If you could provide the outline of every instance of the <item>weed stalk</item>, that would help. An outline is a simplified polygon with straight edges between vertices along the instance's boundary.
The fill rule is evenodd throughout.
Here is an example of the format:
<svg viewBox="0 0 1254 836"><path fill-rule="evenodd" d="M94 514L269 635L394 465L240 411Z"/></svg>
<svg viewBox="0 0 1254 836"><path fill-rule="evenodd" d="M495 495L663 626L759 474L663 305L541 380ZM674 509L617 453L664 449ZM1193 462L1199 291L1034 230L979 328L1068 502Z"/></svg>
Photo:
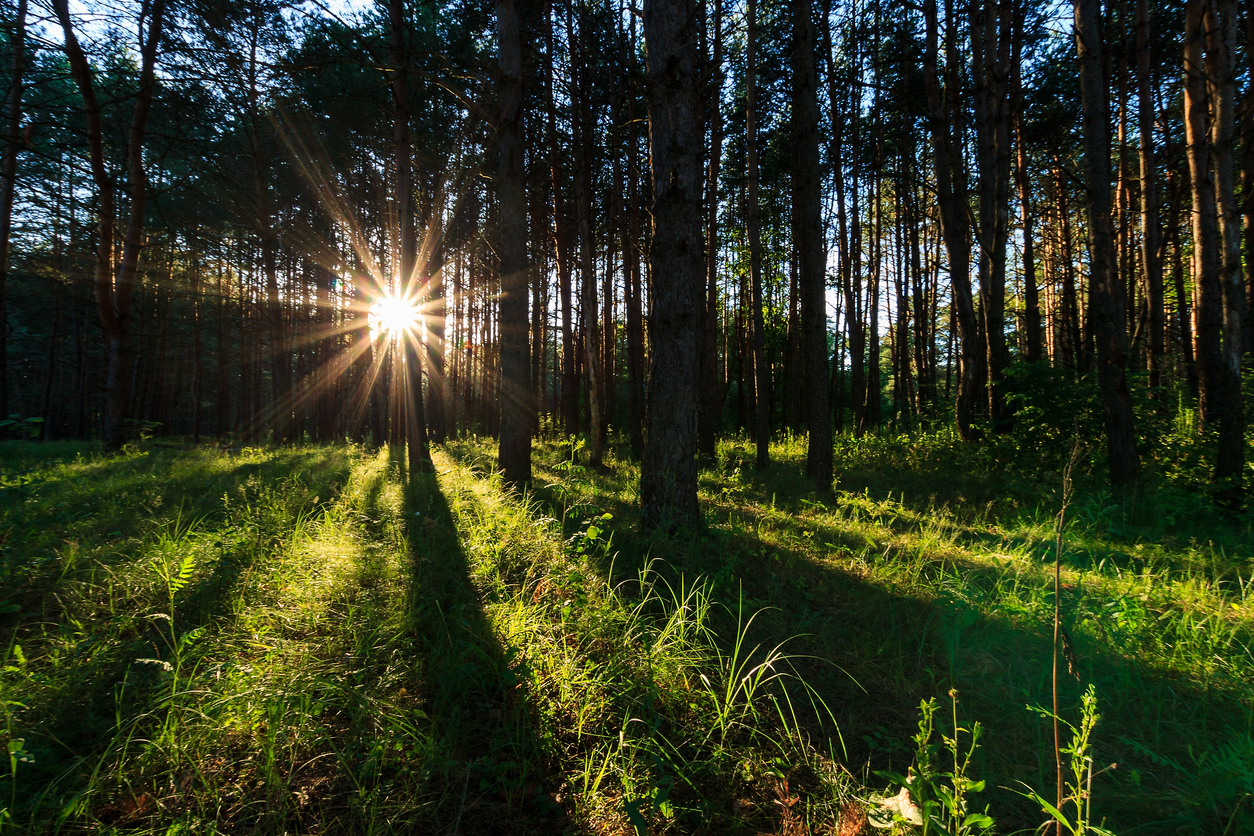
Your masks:
<svg viewBox="0 0 1254 836"><path fill-rule="evenodd" d="M1072 471L1082 452L1082 447L1078 434L1074 438L1071 454L1063 472L1063 490L1061 507L1059 511L1055 530L1054 599L1051 682L1055 765L1056 769L1056 808L1062 810L1064 795L1064 782L1059 715L1058 669L1061 633L1061 560L1063 551L1066 514L1073 495ZM1062 821L1056 823L1056 836L1062 836Z"/></svg>

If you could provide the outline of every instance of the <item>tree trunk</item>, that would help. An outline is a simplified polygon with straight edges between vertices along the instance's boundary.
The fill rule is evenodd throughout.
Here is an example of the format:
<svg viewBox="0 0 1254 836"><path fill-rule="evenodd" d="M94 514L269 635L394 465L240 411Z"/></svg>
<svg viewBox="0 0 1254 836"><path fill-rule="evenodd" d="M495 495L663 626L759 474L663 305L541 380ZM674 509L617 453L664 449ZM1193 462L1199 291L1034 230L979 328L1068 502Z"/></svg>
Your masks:
<svg viewBox="0 0 1254 836"><path fill-rule="evenodd" d="M502 376L501 431L499 449L499 464L507 484L521 486L531 479L531 455L530 432L533 420L534 407L529 377L527 344L529 275L527 247L525 176L523 158L522 71L518 12L515 0L496 0L499 67L500 71L498 136L500 167L498 172L501 288L500 304Z"/></svg>
<svg viewBox="0 0 1254 836"><path fill-rule="evenodd" d="M1133 418L1125 371L1127 360L1127 336L1121 285L1115 260L1109 173L1109 105L1103 67L1100 0L1075 0L1075 32L1080 64L1081 99L1083 114L1084 163L1090 234L1090 304L1093 334L1104 413L1111 483L1118 487L1130 486L1137 478L1139 464L1133 431Z"/></svg>
<svg viewBox="0 0 1254 836"><path fill-rule="evenodd" d="M798 282L800 293L801 341L805 382L804 405L808 440L806 473L823 492L831 488L833 464L833 446L830 411L826 300L826 248L821 219L821 169L820 165L818 84L815 60L816 36L810 0L793 0L793 83L792 124L795 167L793 174L793 236L798 259Z"/></svg>
<svg viewBox="0 0 1254 836"><path fill-rule="evenodd" d="M1022 68L1021 49L1027 3L1019 3L1012 34L1014 54L1011 63L1013 95L1012 106L1015 132L1016 162L1015 172L1020 200L1023 242L1024 326L1025 334L1024 359L1028 362L1038 362L1042 356L1041 319L1035 258L1034 225L1034 214L1031 207L1031 183L1029 175L1026 144L1023 128L1025 109L1021 78Z"/></svg>
<svg viewBox="0 0 1254 836"><path fill-rule="evenodd" d="M413 304L419 304L421 291L417 263L418 248L415 215L408 105L404 9L404 0L388 0L391 67L388 74L394 103L393 134L396 178L395 204L400 233L399 274L395 278L395 292ZM404 414L394 421L390 437L395 437L403 430L406 442L409 473L429 471L432 467L427 446L426 425L422 385L421 335L404 332L386 337L403 349L403 362L397 351L391 351L391 378L393 397L388 401L398 403Z"/></svg>
<svg viewBox="0 0 1254 836"><path fill-rule="evenodd" d="M1206 73L1210 95L1210 134L1218 231L1218 280L1222 323L1219 336L1222 346L1208 399L1218 423L1219 437L1214 482L1216 489L1229 505L1239 506L1243 492L1244 456L1244 417L1241 394L1242 325L1245 312L1245 297L1242 279L1240 218L1235 193L1234 159L1235 131L1237 5L1235 0L1210 0L1207 6L1205 30L1207 38Z"/></svg>
<svg viewBox="0 0 1254 836"><path fill-rule="evenodd" d="M447 305L445 286L445 249L443 231L442 206L437 203L432 209L422 250L420 275L426 288L427 303L425 319L427 323L427 392L429 399L426 411L427 435L429 443L444 443L448 434L448 417L449 389L446 378L446 327Z"/></svg>
<svg viewBox="0 0 1254 836"><path fill-rule="evenodd" d="M1154 150L1154 108L1151 89L1151 49L1148 0L1137 0L1136 15L1136 36L1141 216L1141 257L1146 280L1146 302L1148 309L1148 359L1149 385L1153 391L1162 385L1162 370L1165 357L1165 321L1158 205Z"/></svg>
<svg viewBox="0 0 1254 836"><path fill-rule="evenodd" d="M762 284L762 263L759 203L758 147L756 121L756 0L747 0L746 82L747 190L746 223L749 240L751 284L751 304L755 408L754 431L756 446L756 465L760 470L769 464L770 415L770 379L765 357L764 308Z"/></svg>
<svg viewBox="0 0 1254 836"><path fill-rule="evenodd" d="M837 162L834 176L839 264L839 280L845 308L843 318L848 335L846 342L849 350L851 367L850 374L855 427L860 427L863 401L860 394L865 387L863 322L859 294L855 293L854 284L860 258L860 240L856 192L858 156L858 140L860 87L857 83L856 69L851 82L852 94L846 97L841 94L833 53L830 20L830 0L824 0L821 20L824 53L828 76L827 81L830 122L833 126L830 147L831 158ZM854 103L850 115L853 125L852 152L849 156L853 165L855 188L853 228L851 233L846 210L845 175L843 170L844 150L844 120L839 103L846 99ZM843 428L843 408L840 404L845 390L842 372L837 389L837 403L834 408L837 429ZM857 66L857 52L851 56L852 63ZM838 368L843 370L843 360L838 360Z"/></svg>
<svg viewBox="0 0 1254 836"><path fill-rule="evenodd" d="M641 468L641 512L644 528L667 530L700 522L697 494L697 374L703 279L701 219L701 132L697 117L697 57L695 47L696 0L645 0L643 16L646 42L653 206L653 232L650 251L653 299L650 333L653 350L649 385L647 442Z"/></svg>
<svg viewBox="0 0 1254 836"><path fill-rule="evenodd" d="M700 384L699 438L698 445L701 455L711 460L716 457L717 432L722 410L724 386L721 378L718 351L718 335L719 319L717 286L718 248L718 182L722 150L721 94L723 75L722 0L713 2L713 55L710 64L711 89L706 105L710 121L710 144L708 174L706 189L706 293L702 340Z"/></svg>
<svg viewBox="0 0 1254 836"><path fill-rule="evenodd" d="M1210 427L1219 419L1218 401L1222 399L1222 291L1219 280L1220 250L1214 182L1207 126L1209 106L1205 63L1205 8L1208 0L1191 0L1186 4L1184 50L1184 117L1192 203L1193 272L1195 298L1196 356L1199 381L1199 407L1203 426Z"/></svg>
<svg viewBox="0 0 1254 836"><path fill-rule="evenodd" d="M1242 205L1244 236L1245 294L1246 310L1243 344L1248 366L1254 366L1254 13L1246 11L1245 53L1247 64L1247 84L1239 118L1241 125L1243 151L1242 160Z"/></svg>
<svg viewBox="0 0 1254 836"><path fill-rule="evenodd" d="M928 125L933 143L933 154L942 230L947 250L959 344L960 379L955 408L955 424L962 440L973 440L972 416L978 388L979 342L970 278L970 226L967 204L967 176L962 160L963 117L958 87L957 52L952 33L947 34L946 62L947 74L946 89L942 89L937 74L938 46L938 26L936 0L924 0L926 30L924 77L928 103ZM947 10L947 19L953 21L953 15Z"/></svg>
<svg viewBox="0 0 1254 836"><path fill-rule="evenodd" d="M199 239L193 246L191 257L191 276L190 280L191 290L193 345L192 368L192 428L193 444L200 444L203 393L202 389L202 371L201 294L201 269L199 247Z"/></svg>
<svg viewBox="0 0 1254 836"><path fill-rule="evenodd" d="M553 64L554 44L552 17L546 19L546 61L548 66L547 107L549 146L549 162L552 187L554 244L557 271L561 321L561 375L560 395L563 427L567 437L578 433L578 379L576 368L571 271L570 239L565 202L562 197L564 185L561 166L561 152L556 126L556 111L553 80L555 71Z"/></svg>
<svg viewBox="0 0 1254 836"><path fill-rule="evenodd" d="M1011 31L1014 27L1011 16L1011 0L984 0L983 7L977 1L971 4L971 37L972 41L979 204L979 276L988 392L989 417L995 432L1007 432L1010 427L1001 381L1008 361L1004 330L1005 287L1010 189L1010 120L1008 94Z"/></svg>
<svg viewBox="0 0 1254 836"><path fill-rule="evenodd" d="M18 0L17 12L11 35L12 52L10 89L8 94L4 150L0 166L0 421L10 416L7 350L7 280L10 258L10 245L18 155L20 150L21 112L25 55L25 31L27 8L27 0Z"/></svg>
<svg viewBox="0 0 1254 836"><path fill-rule="evenodd" d="M628 361L628 398L630 443L633 451L642 455L644 447L645 395L643 309L643 287L640 255L639 188L641 180L639 168L636 110L636 96L633 90L628 93L628 153L627 158L628 234L631 242L624 248L626 292L626 317ZM633 7L629 30L630 56L634 56L636 15L633 1ZM634 68L634 60L629 57L630 66Z"/></svg>
<svg viewBox="0 0 1254 836"><path fill-rule="evenodd" d="M66 55L73 77L82 96L91 170L98 193L98 238L94 280L97 305L107 338L106 402L103 441L105 452L119 451L125 439L126 422L133 383L131 373L135 357L132 303L140 251L143 245L144 209L148 192L143 156L144 137L155 84L155 66L165 11L165 0L152 0L146 37L140 45L141 65L134 109L127 133L126 167L130 214L124 239L122 257L115 272L113 266L116 213L114 185L105 164L101 109L96 96L93 73L75 34L66 0L53 0L53 7L64 34Z"/></svg>
<svg viewBox="0 0 1254 836"><path fill-rule="evenodd" d="M864 308L867 312L867 359L868 363L865 388L864 432L869 430L878 431L882 420L882 387L880 363L881 358L879 302L883 266L882 253L883 214L882 209L882 162L879 156L884 147L882 129L879 123L878 90L871 107L876 140L872 160L871 184L872 216L871 249L866 303Z"/></svg>
<svg viewBox="0 0 1254 836"><path fill-rule="evenodd" d="M582 325L590 443L590 462L594 467L602 464L604 440L604 417L602 413L600 348L596 278L594 267L593 205L591 145L593 141L593 128L590 104L591 89L589 65L592 59L589 41L590 13L581 7L577 43L574 38L574 20L568 21L571 28L571 57L575 84L572 91L572 107L575 119L575 148L576 167L574 187L579 243L579 263L581 297L580 310Z"/></svg>

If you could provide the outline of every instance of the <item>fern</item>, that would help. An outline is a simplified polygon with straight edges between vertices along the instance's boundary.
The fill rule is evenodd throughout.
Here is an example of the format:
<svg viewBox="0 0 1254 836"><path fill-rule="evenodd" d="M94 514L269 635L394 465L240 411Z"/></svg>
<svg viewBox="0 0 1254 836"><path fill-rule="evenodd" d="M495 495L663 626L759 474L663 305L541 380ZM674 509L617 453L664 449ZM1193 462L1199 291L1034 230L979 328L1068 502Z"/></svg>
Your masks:
<svg viewBox="0 0 1254 836"><path fill-rule="evenodd" d="M183 589L189 582L197 564L195 553L188 553L181 561L177 570L169 576L168 584L171 597Z"/></svg>

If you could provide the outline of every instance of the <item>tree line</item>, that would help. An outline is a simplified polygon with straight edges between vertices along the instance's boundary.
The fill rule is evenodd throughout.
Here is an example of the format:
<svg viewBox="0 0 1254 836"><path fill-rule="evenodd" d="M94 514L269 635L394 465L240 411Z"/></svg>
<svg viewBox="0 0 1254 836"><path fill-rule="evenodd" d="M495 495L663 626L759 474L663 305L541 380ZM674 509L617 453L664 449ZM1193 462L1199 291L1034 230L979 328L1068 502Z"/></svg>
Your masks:
<svg viewBox="0 0 1254 836"><path fill-rule="evenodd" d="M111 451L139 432L258 441L408 440L412 468L425 466L427 445L463 433L496 434L507 481L527 482L536 434L585 435L590 463L600 465L611 432L621 433L642 462L641 505L647 525L696 522L696 470L723 432L745 432L765 466L772 434L789 429L808 436L807 475L830 487L834 435L953 427L964 442L1022 430L1031 389L1092 384L1112 484L1134 485L1156 441L1146 414L1188 416L1196 433L1214 438L1211 482L1224 502L1239 503L1247 467L1243 375L1254 357L1254 15L1232 0L1043 3L1038 0L923 0L888 9L864 0L548 1L384 0L341 15L315 3L142 0L76 15L65 0L14 0L3 10L6 71L0 189L0 416L40 420L46 437L100 437ZM412 299L422 315L407 336L371 330L370 306L386 292Z"/></svg>

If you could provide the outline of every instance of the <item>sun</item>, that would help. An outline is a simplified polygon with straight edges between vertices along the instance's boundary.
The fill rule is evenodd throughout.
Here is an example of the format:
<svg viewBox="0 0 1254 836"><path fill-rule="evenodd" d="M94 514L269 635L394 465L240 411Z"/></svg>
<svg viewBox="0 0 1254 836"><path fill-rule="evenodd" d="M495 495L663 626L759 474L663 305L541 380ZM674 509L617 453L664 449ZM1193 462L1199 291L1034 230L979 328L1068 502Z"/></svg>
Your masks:
<svg viewBox="0 0 1254 836"><path fill-rule="evenodd" d="M409 298L388 293L378 300L370 307L368 315L369 327L373 336L398 335L414 330L418 322L419 310Z"/></svg>

